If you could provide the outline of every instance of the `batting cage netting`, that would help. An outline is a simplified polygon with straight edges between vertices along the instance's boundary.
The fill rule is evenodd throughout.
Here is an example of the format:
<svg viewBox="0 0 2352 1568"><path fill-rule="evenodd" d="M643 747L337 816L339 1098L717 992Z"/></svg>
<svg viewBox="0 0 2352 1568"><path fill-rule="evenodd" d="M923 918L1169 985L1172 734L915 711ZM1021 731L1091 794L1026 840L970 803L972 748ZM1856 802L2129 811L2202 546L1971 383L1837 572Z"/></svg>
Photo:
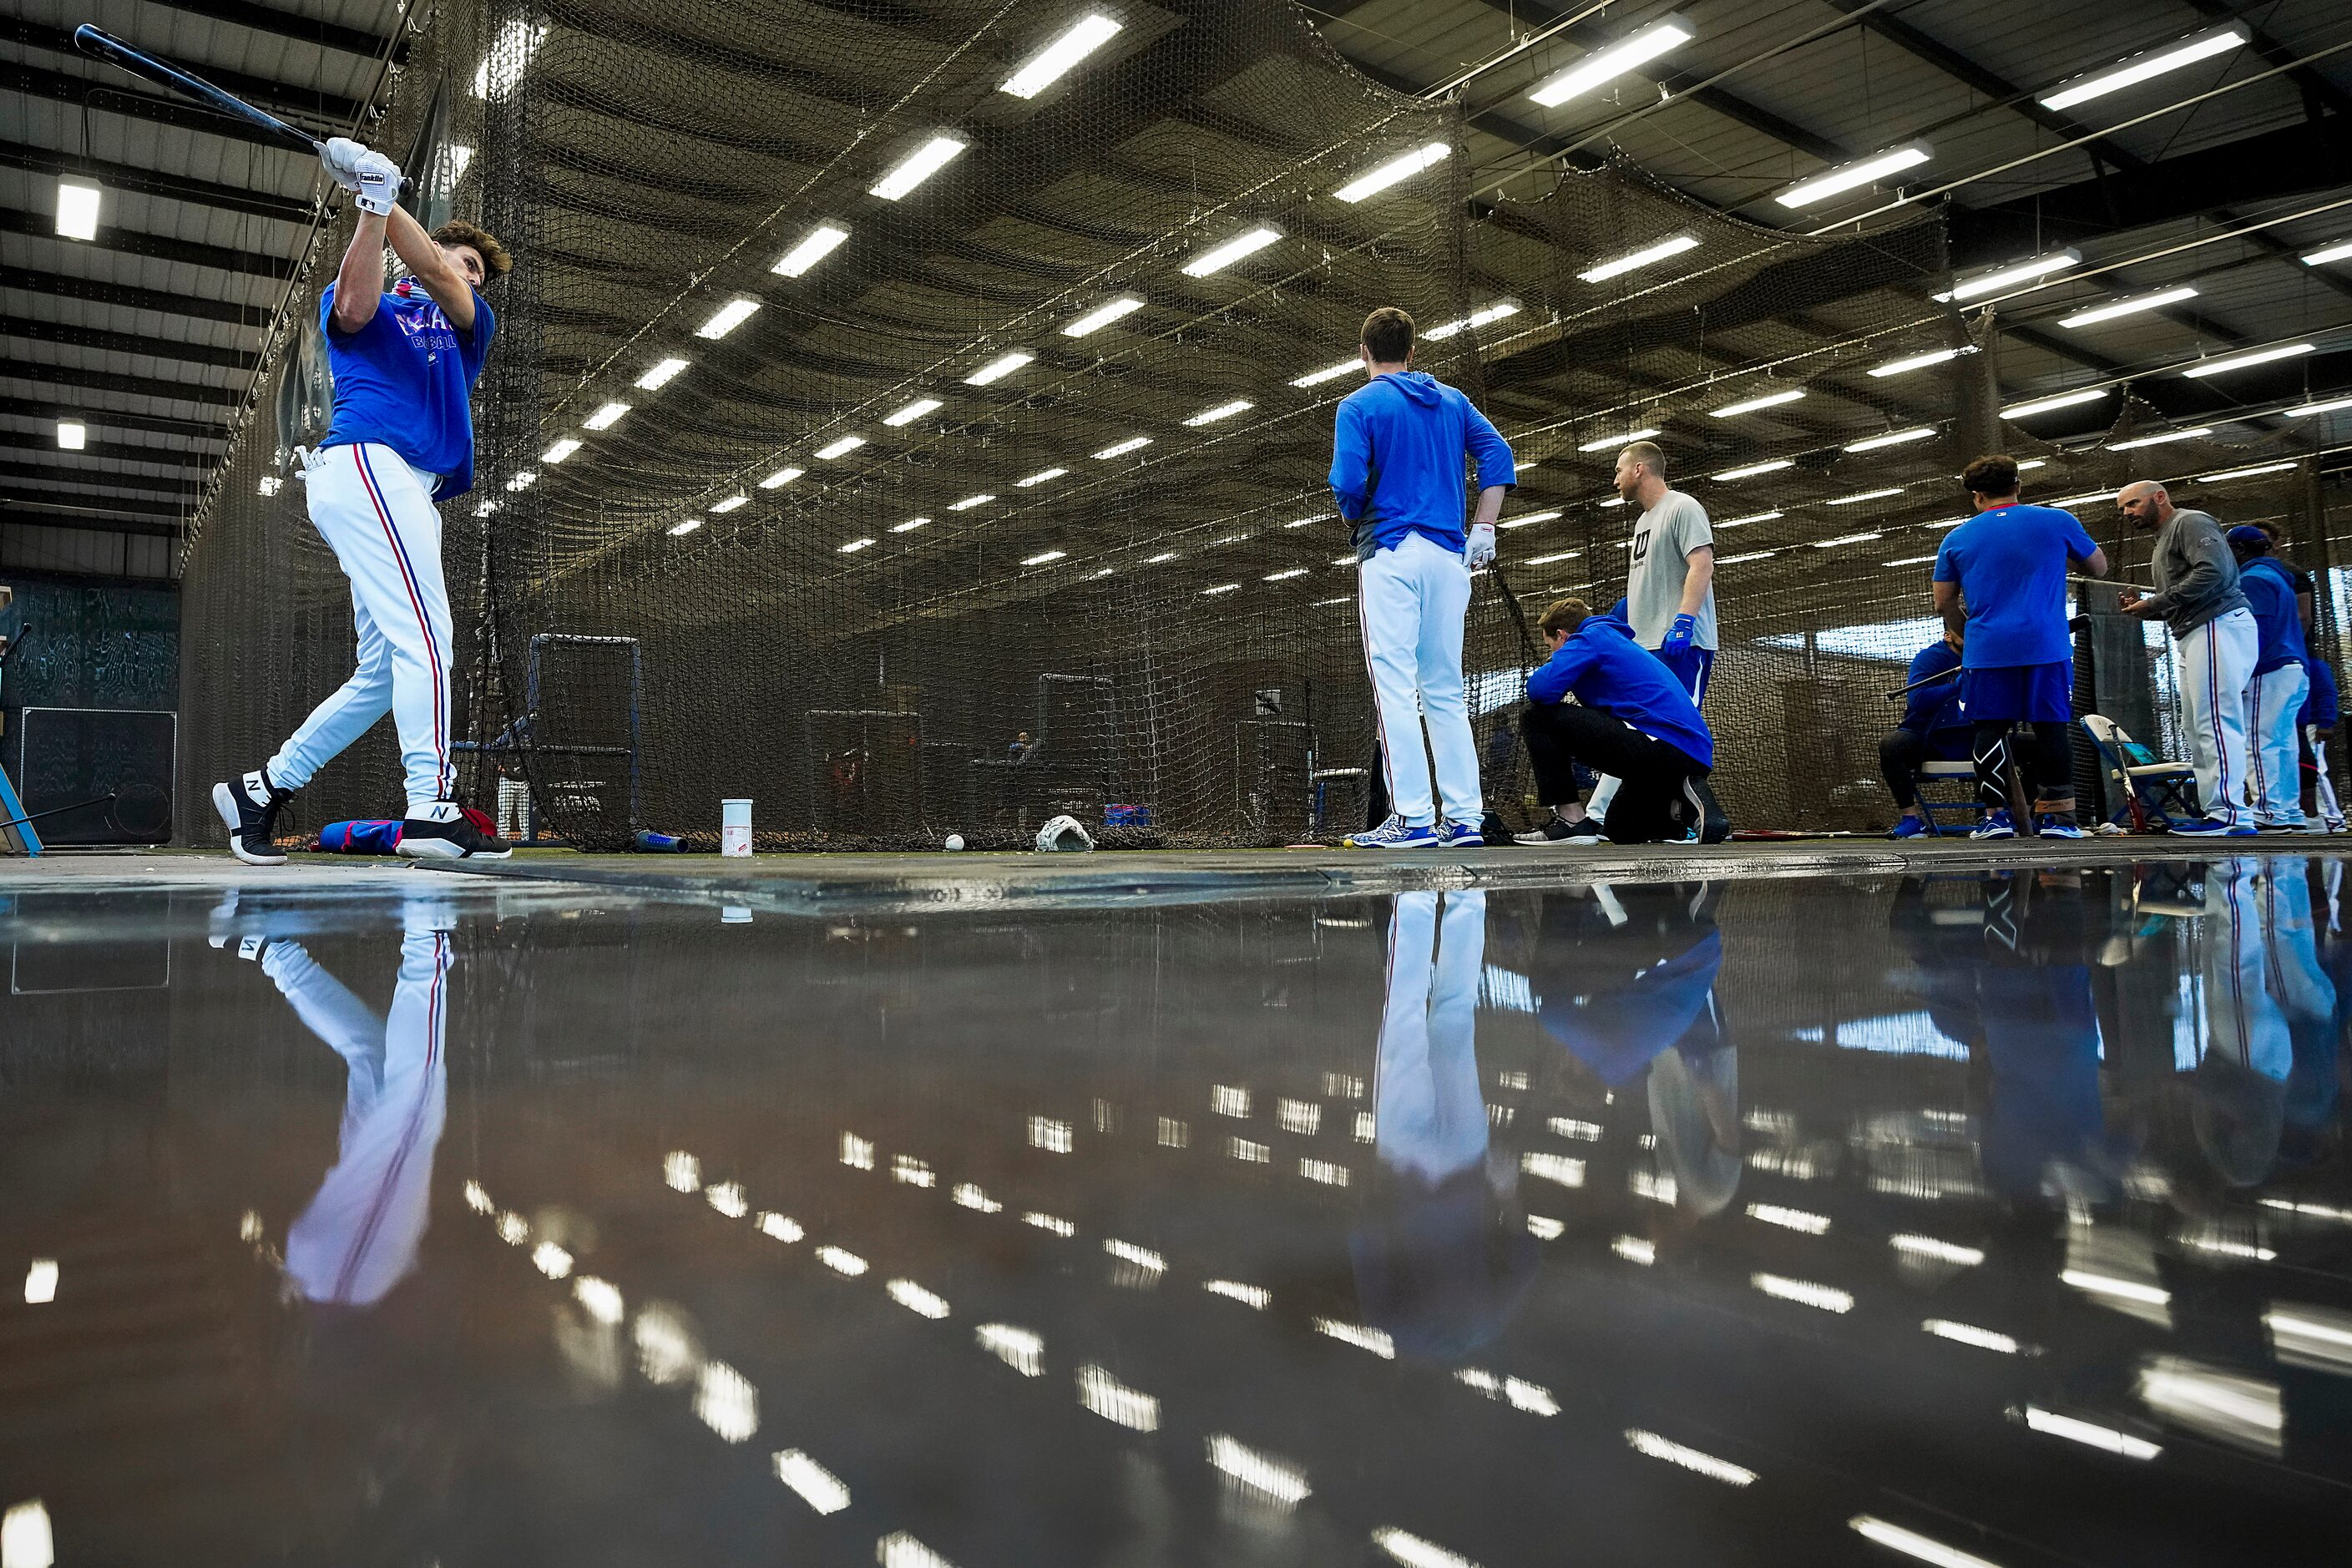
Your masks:
<svg viewBox="0 0 2352 1568"><path fill-rule="evenodd" d="M752 798L761 848L1013 844L1066 810L1108 844L1254 845L1329 838L1363 825L1378 774L1348 534L1326 486L1333 405L1360 382L1354 345L1368 310L1400 304L1422 325L1420 366L1465 389L1514 444L1523 475L1473 605L1465 660L1489 805L1520 826L1530 787L1513 727L1541 608L1569 592L1604 606L1622 591L1632 518L1608 480L1624 439L1652 430L1717 529L1717 790L1739 826L1859 829L1889 820L1875 755L1909 657L1932 640L1928 563L1967 501L1952 476L1987 448L2028 461L2027 499L2073 502L2127 579L2147 561L2106 498L2140 469L2111 451L2067 452L1999 417L1990 322L1932 297L1949 283L1942 220L1933 210L1814 239L1735 222L1575 145L1551 150L1492 183L1473 169L1459 104L1391 92L1338 59L1298 10L1275 0L1124 1L1085 67L1031 92L1023 71L1084 9L943 0L442 3L414 13L386 117L367 134L412 174L418 216L478 219L518 262L488 292L500 329L477 394L478 489L444 510L467 797L581 848L627 848L646 828L713 846L722 797ZM184 563L184 797L257 763L352 667L346 583L306 519L296 449L319 439L330 401L315 307L350 228L321 231L224 482L194 527ZM2300 563L2320 573L2324 647L2340 622L2326 498L2310 453L2252 433L2242 447L2196 439L2131 455L2230 522L2278 519ZM2155 744L2172 741L2164 650L2136 624L2097 614L2078 645L2082 694ZM320 775L300 803L301 823L397 812L395 743L387 724ZM1612 272L1606 263L1675 237L1691 240L1670 266ZM2109 391L2120 428L2148 412ZM1727 405L1801 395L1731 418Z"/></svg>

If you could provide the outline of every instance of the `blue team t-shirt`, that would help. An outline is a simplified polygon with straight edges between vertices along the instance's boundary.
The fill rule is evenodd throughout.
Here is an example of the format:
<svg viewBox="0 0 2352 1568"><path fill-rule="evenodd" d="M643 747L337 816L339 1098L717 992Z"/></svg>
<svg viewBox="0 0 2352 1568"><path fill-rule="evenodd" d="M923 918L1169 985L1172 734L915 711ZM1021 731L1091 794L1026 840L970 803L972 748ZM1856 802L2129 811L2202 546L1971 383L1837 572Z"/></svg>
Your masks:
<svg viewBox="0 0 2352 1568"><path fill-rule="evenodd" d="M1982 511L1948 533L1936 558L1933 581L1958 584L1968 613L1963 665L1969 669L2053 663L2071 659L2072 643L2067 626L2066 578L2069 557L2087 560L2097 548L2074 515L2058 509L2020 503Z"/></svg>
<svg viewBox="0 0 2352 1568"><path fill-rule="evenodd" d="M333 382L334 402L331 428L320 447L368 443L385 445L415 468L443 477L432 499L440 502L466 493L473 483L473 439L469 399L496 330L495 315L477 291L473 331L459 333L422 287L404 278L382 298L376 313L358 332L343 333L331 325L337 284L330 284L322 295L319 314Z"/></svg>

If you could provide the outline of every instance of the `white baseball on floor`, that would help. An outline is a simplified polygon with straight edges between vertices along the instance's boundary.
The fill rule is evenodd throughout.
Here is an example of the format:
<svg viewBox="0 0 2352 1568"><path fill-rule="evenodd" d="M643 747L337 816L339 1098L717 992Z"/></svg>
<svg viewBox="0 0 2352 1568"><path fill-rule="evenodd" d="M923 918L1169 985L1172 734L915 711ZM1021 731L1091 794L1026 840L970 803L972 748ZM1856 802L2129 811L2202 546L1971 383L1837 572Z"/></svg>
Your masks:
<svg viewBox="0 0 2352 1568"><path fill-rule="evenodd" d="M950 852L961 851L965 847L964 837L959 834L949 834L944 842L944 849Z"/></svg>

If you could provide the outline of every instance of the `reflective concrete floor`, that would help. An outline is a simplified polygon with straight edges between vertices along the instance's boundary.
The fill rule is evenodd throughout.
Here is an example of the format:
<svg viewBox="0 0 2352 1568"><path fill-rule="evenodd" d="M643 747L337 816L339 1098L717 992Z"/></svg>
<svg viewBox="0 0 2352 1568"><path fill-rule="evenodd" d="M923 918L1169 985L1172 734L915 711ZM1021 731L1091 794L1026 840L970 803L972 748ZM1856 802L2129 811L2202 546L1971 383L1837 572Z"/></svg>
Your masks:
<svg viewBox="0 0 2352 1568"><path fill-rule="evenodd" d="M1255 1565L2342 1563L2352 1506L2352 1205L2339 1095L2352 928L2342 861L2281 855L2201 864L1642 884L1096 910L809 920L599 889L414 874L335 888L0 891L0 1563L479 1564Z"/></svg>

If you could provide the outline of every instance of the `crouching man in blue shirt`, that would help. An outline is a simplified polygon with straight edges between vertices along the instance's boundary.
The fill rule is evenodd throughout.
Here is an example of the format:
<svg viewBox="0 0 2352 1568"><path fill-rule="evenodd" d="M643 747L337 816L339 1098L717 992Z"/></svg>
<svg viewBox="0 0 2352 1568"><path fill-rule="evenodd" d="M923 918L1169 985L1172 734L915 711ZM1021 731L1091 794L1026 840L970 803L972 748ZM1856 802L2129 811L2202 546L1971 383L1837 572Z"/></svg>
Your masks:
<svg viewBox="0 0 2352 1568"><path fill-rule="evenodd" d="M1552 808L1551 819L1517 841L1532 846L1598 844L1602 837L1577 796L1576 764L1622 781L1607 814L1605 836L1618 845L1685 840L1696 830L1704 842L1721 842L1729 829L1705 781L1713 763L1713 736L1688 691L1656 654L1639 647L1622 617L1596 615L1586 602L1570 596L1553 603L1538 623L1550 658L1529 679L1521 730L1537 780L1538 802Z"/></svg>

